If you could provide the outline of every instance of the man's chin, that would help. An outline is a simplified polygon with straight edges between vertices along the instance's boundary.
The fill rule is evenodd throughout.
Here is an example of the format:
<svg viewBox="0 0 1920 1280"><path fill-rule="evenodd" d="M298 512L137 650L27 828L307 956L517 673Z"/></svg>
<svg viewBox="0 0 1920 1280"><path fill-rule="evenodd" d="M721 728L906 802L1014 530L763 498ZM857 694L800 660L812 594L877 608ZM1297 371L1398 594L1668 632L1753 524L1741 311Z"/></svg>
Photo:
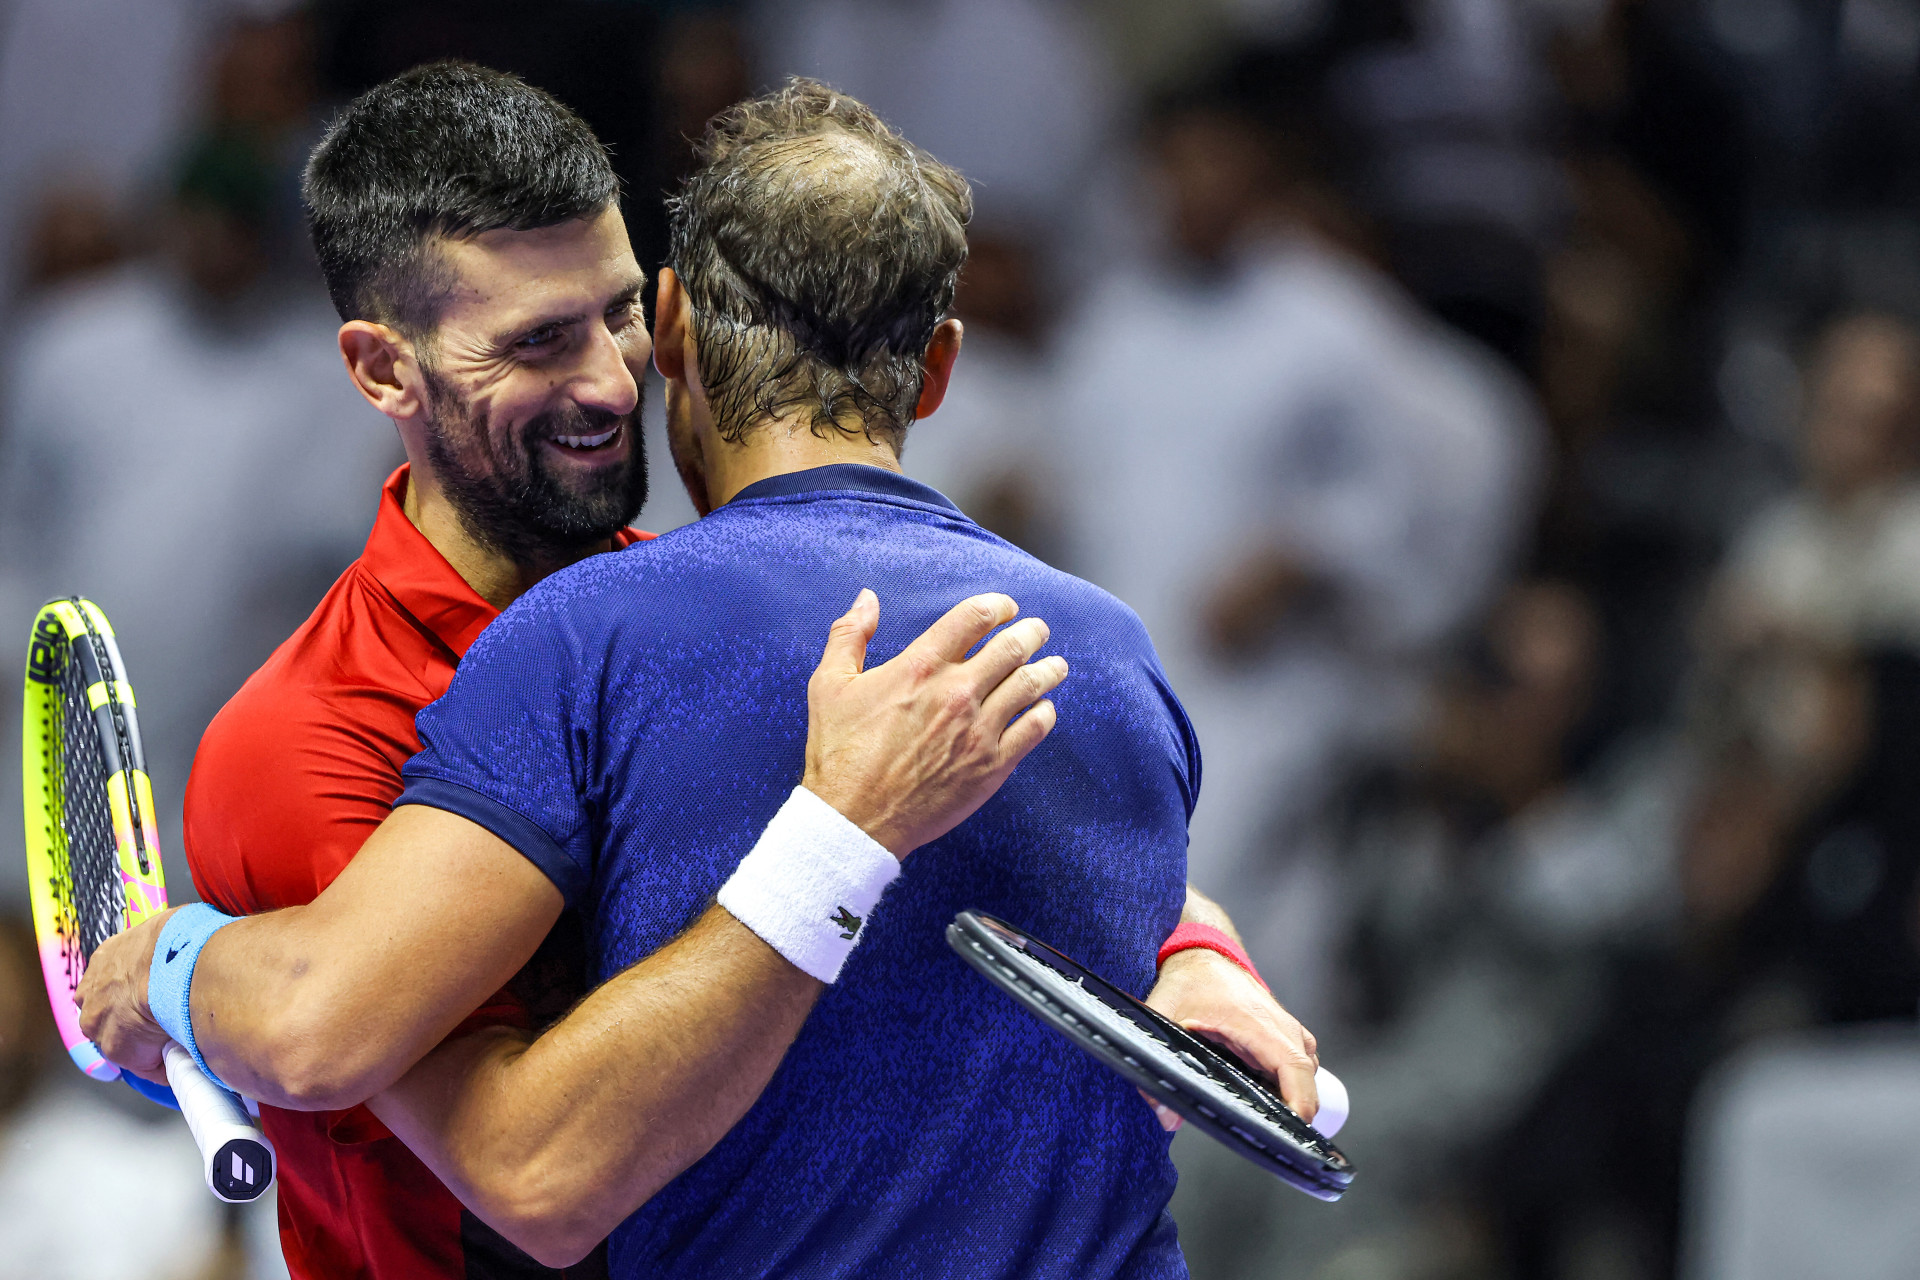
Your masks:
<svg viewBox="0 0 1920 1280"><path fill-rule="evenodd" d="M613 483L593 486L551 485L552 499L546 505L545 520L554 535L567 543L581 544L608 537L636 520L645 502L646 492L644 481L636 486L623 474Z"/></svg>

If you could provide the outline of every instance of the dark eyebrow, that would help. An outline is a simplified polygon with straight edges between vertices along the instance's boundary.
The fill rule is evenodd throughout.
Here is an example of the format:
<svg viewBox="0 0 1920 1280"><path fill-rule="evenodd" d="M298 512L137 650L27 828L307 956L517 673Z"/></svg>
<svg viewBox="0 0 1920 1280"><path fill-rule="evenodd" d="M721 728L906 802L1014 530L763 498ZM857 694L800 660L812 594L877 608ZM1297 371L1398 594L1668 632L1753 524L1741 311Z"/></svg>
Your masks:
<svg viewBox="0 0 1920 1280"><path fill-rule="evenodd" d="M502 349L511 347L532 334L548 328L567 328L585 321L588 317L584 314L576 313L567 315L542 317L496 335L495 344ZM642 294L646 283L644 274L633 279L608 302L606 310L635 303Z"/></svg>

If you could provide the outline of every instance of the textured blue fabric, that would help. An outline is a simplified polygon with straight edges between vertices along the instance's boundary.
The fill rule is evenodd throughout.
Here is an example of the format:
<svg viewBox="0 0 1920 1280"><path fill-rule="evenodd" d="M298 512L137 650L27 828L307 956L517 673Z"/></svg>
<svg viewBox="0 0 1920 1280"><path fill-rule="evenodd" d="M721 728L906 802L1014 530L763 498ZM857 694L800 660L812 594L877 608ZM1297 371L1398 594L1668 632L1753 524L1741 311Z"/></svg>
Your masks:
<svg viewBox="0 0 1920 1280"><path fill-rule="evenodd" d="M460 788L492 801L461 808L546 868L559 855L578 869L552 878L587 910L601 978L648 956L696 919L802 774L807 683L831 622L865 585L879 593L883 616L868 664L885 661L965 595L1000 589L1046 620L1073 673L1056 696L1059 726L990 802L948 836L910 855L837 984L825 993L760 1100L729 1135L613 1234L613 1272L622 1277L1139 1278L1186 1275L1167 1205L1175 1180L1166 1137L1133 1089L1035 1021L948 951L943 930L959 909L982 909L1028 928L1139 995L1152 984L1157 947L1177 921L1184 893L1186 829L1199 779L1198 749L1137 617L1108 594L1046 566L975 526L934 491L873 467L830 467L756 484L710 517L625 552L594 557L546 581L504 613L471 647L446 697L418 717L424 751L407 765L404 803Z"/></svg>
<svg viewBox="0 0 1920 1280"><path fill-rule="evenodd" d="M226 1087L206 1064L194 1039L191 1015L191 978L201 951L213 934L236 919L204 903L192 903L170 914L157 940L149 971L148 1004L156 1022L183 1047L211 1081Z"/></svg>
<svg viewBox="0 0 1920 1280"><path fill-rule="evenodd" d="M488 795L442 778L422 776L409 779L406 791L396 804L421 804L459 815L496 834L540 868L560 890L568 904L576 907L586 888L586 868L558 843L537 823Z"/></svg>

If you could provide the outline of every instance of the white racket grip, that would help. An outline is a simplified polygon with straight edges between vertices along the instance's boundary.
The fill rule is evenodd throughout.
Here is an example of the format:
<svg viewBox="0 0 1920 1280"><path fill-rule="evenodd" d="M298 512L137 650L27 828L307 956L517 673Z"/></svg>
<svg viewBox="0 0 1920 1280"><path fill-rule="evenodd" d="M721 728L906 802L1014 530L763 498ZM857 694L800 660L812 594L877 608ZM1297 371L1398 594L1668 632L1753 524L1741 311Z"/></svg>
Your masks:
<svg viewBox="0 0 1920 1280"><path fill-rule="evenodd" d="M274 1182L276 1157L270 1142L250 1118L240 1098L214 1083L194 1062L190 1054L177 1043L168 1042L163 1052L169 1083L203 1159L203 1170L208 1187L216 1197L228 1203L247 1203L263 1195Z"/></svg>
<svg viewBox="0 0 1920 1280"><path fill-rule="evenodd" d="M1323 1067L1316 1070L1315 1083L1319 1101L1319 1107L1311 1126L1324 1137L1331 1138L1341 1129L1349 1116L1350 1100L1346 1087L1335 1075Z"/></svg>

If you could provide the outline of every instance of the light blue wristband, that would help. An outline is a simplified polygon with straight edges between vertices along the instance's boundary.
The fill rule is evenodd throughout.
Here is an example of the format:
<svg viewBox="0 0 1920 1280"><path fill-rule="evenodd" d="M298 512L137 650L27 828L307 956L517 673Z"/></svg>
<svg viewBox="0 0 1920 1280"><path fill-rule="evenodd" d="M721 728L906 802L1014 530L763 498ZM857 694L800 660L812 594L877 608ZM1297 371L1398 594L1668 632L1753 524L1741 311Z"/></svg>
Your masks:
<svg viewBox="0 0 1920 1280"><path fill-rule="evenodd" d="M149 973L148 1004L154 1018L176 1043L180 1044L209 1079L226 1088L205 1062L194 1039L191 1014L190 991L192 976L202 948L213 934L236 919L200 902L183 907L168 918L156 943Z"/></svg>

